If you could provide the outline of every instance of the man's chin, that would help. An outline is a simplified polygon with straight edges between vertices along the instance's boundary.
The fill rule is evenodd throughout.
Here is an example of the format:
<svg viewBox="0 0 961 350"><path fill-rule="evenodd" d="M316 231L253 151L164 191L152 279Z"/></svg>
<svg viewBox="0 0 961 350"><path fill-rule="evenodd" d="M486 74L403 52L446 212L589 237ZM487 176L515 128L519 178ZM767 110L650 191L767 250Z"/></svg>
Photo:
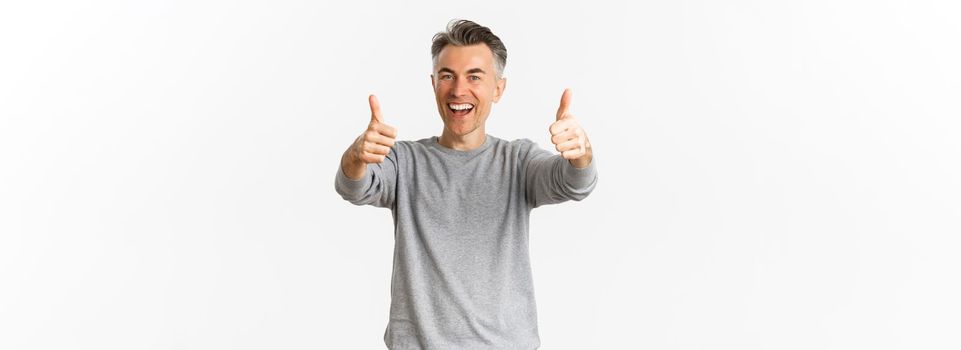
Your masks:
<svg viewBox="0 0 961 350"><path fill-rule="evenodd" d="M446 126L447 130L454 136L461 137L465 136L477 130L477 127L472 125L465 125L462 123L458 123L448 123Z"/></svg>
<svg viewBox="0 0 961 350"><path fill-rule="evenodd" d="M445 129L453 136L462 137L468 135L481 128L482 124L477 123L476 116L473 111L465 117L456 117L450 114L445 114L442 118L445 124Z"/></svg>

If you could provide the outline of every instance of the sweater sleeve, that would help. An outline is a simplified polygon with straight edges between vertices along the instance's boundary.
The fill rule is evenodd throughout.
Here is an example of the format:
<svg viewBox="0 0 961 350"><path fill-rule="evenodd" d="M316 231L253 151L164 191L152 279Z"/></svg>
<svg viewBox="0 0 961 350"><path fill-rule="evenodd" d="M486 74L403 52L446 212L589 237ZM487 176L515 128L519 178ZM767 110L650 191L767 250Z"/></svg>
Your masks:
<svg viewBox="0 0 961 350"><path fill-rule="evenodd" d="M342 166L338 166L337 174L335 176L335 189L342 198L355 205L370 205L387 208L393 208L397 178L397 155L393 147L390 152L385 158L384 162L377 164L368 164L364 175L361 179L355 180L349 178L344 174Z"/></svg>
<svg viewBox="0 0 961 350"><path fill-rule="evenodd" d="M576 168L558 154L552 154L531 142L525 165L525 174L526 194L529 205L533 208L543 205L560 203L569 200L579 201L585 198L593 191L597 183L596 156L591 162L588 167L581 169Z"/></svg>

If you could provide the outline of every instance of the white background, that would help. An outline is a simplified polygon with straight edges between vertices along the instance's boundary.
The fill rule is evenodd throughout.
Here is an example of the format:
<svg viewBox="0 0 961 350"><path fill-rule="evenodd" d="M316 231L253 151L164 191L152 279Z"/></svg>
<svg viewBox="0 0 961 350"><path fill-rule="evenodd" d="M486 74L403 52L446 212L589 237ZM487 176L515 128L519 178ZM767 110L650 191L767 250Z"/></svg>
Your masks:
<svg viewBox="0 0 961 350"><path fill-rule="evenodd" d="M505 139L528 138L551 150L548 130L564 87L574 89L572 108L594 143L600 179L595 192L584 201L536 209L531 220L531 247L543 349L956 349L961 347L961 256L961 64L961 11L955 1L655 1L615 6L601 3L441 2L436 3L275 1L4 2L0 7L0 349L380 349L387 320L392 247L391 217L387 210L349 205L332 190L340 154L369 122L368 93L378 94L387 121L408 141L439 134L441 127L430 87L430 38L453 18L469 18L492 28L508 45L507 91L488 121L488 133Z"/></svg>

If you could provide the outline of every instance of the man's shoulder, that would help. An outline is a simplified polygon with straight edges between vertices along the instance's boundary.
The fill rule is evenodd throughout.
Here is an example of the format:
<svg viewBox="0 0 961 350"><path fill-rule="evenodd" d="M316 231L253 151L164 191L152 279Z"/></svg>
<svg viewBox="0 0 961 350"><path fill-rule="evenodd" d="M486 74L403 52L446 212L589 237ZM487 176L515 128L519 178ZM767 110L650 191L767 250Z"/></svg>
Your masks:
<svg viewBox="0 0 961 350"><path fill-rule="evenodd" d="M429 147L430 143L435 142L433 137L428 137L417 140L397 140L394 145L393 149L409 152L416 152L425 150Z"/></svg>
<svg viewBox="0 0 961 350"><path fill-rule="evenodd" d="M526 138L521 138L508 141L503 141L507 146L518 151L523 154L528 152L539 148L536 142L530 139Z"/></svg>
<svg viewBox="0 0 961 350"><path fill-rule="evenodd" d="M542 148L533 140L526 138L519 138L509 141L501 140L499 149L501 150L499 153L505 154L512 158L516 158L523 165L532 159L550 154L548 151Z"/></svg>
<svg viewBox="0 0 961 350"><path fill-rule="evenodd" d="M518 147L529 147L534 146L537 144L535 142L527 138L518 138L520 139L515 139L507 142L513 146Z"/></svg>

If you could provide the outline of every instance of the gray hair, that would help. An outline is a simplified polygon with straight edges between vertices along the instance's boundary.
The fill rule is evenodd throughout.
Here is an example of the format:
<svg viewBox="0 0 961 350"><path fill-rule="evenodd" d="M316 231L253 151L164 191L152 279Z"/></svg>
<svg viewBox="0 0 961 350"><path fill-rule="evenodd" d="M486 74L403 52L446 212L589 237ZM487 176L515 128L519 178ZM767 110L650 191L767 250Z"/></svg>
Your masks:
<svg viewBox="0 0 961 350"><path fill-rule="evenodd" d="M448 24L446 32L439 32L433 36L431 51L433 63L436 67L438 57L443 48L448 45L459 46L470 46L481 43L486 44L492 52L494 57L496 74L497 78L501 78L506 65L507 51L505 46L498 36L492 33L490 29L468 20L458 20L454 19Z"/></svg>

